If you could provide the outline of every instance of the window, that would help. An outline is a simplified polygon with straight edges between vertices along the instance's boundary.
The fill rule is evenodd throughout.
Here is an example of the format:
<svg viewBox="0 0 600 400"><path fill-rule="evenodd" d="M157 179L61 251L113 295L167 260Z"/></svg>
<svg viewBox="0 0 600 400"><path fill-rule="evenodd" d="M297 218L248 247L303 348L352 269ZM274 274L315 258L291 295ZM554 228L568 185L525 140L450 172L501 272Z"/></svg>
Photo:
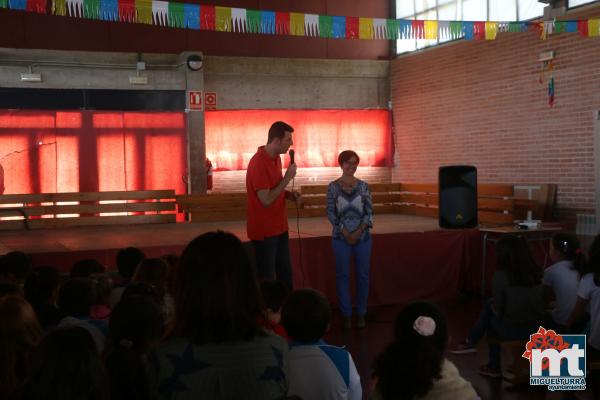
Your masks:
<svg viewBox="0 0 600 400"><path fill-rule="evenodd" d="M537 0L396 0L396 18L412 20L467 21L497 21L506 22L520 20L528 20L542 16L545 5ZM436 39L401 39L396 42L397 55L452 40L445 37ZM591 2L590 0L570 0L570 8L574 3L578 5Z"/></svg>
<svg viewBox="0 0 600 400"><path fill-rule="evenodd" d="M568 8L572 8L580 6L586 4L594 2L598 0L568 0Z"/></svg>

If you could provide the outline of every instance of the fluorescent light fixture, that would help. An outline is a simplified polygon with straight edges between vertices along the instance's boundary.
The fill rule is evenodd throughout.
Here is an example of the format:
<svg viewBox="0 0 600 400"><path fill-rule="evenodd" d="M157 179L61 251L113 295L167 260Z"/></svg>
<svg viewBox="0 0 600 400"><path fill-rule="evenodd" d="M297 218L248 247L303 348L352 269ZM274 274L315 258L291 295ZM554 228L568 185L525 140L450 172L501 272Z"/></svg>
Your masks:
<svg viewBox="0 0 600 400"><path fill-rule="evenodd" d="M148 84L148 77L146 76L133 76L129 77L129 83L133 85L144 85Z"/></svg>
<svg viewBox="0 0 600 400"><path fill-rule="evenodd" d="M39 73L21 73L20 78L21 76L21 81L26 82L41 82L42 80L42 75Z"/></svg>

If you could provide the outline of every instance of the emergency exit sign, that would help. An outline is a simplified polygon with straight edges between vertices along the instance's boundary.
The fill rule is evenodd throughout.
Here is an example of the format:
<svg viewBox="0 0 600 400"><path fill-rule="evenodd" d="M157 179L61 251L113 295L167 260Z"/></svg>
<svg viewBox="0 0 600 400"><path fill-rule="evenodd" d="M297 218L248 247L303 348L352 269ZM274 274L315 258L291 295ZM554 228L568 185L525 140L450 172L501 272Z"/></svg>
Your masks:
<svg viewBox="0 0 600 400"><path fill-rule="evenodd" d="M202 97L202 91L189 91L189 106L190 110L202 110L203 106Z"/></svg>

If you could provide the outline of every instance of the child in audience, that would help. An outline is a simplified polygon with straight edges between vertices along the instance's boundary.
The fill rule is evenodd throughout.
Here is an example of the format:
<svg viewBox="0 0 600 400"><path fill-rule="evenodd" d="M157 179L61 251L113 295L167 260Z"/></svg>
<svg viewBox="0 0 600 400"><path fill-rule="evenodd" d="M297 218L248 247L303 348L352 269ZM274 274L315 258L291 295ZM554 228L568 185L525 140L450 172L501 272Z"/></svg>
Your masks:
<svg viewBox="0 0 600 400"><path fill-rule="evenodd" d="M83 259L75 262L70 272L69 278L87 278L96 273L104 273L106 269L99 261L89 258L91 259Z"/></svg>
<svg viewBox="0 0 600 400"><path fill-rule="evenodd" d="M290 345L290 379L289 394L305 399L317 400L322 399L362 399L362 392L360 378L350 353L343 348L327 345L322 339L329 327L331 314L328 301L320 292L310 289L293 291L286 300L282 310L282 323L292 341Z"/></svg>
<svg viewBox="0 0 600 400"><path fill-rule="evenodd" d="M110 300L110 307L113 308L119 301L125 289L129 284L139 264L145 257L144 253L140 249L133 247L128 247L118 251L116 258L117 269L119 270L120 278L115 284L111 293Z"/></svg>
<svg viewBox="0 0 600 400"><path fill-rule="evenodd" d="M90 317L91 310L96 298L94 282L89 278L71 278L62 285L59 292L59 309L65 316L57 325L56 329L71 327L80 327L85 329L89 332L97 346L97 350L100 354L104 349L104 346L107 329L106 321L94 320Z"/></svg>
<svg viewBox="0 0 600 400"><path fill-rule="evenodd" d="M530 335L538 330L539 326L544 324L545 318L541 281L542 273L535 263L528 245L524 238L512 235L506 235L499 240L496 247L497 259L497 270L493 277L493 297L486 302L478 320L467 338L451 353L460 354L477 352L476 346L480 339L487 333L491 333L502 338L515 340L528 339ZM497 378L502 377L501 369L500 346L498 342L488 343L489 355L489 362L478 370L481 375Z"/></svg>
<svg viewBox="0 0 600 400"><path fill-rule="evenodd" d="M52 331L44 338L34 356L33 372L27 386L25 400L63 400L67 399L88 400L109 400L109 383L95 344L88 331L80 327L71 327Z"/></svg>
<svg viewBox="0 0 600 400"><path fill-rule="evenodd" d="M56 326L63 317L57 306L58 295L60 282L60 276L57 270L50 266L35 267L25 282L24 290L26 298L33 307L43 330L46 331Z"/></svg>
<svg viewBox="0 0 600 400"><path fill-rule="evenodd" d="M95 273L89 277L95 282L96 296L95 304L92 306L92 310L90 315L92 319L99 320L107 320L111 313L110 303L109 300L112 289L112 280L106 273Z"/></svg>
<svg viewBox="0 0 600 400"><path fill-rule="evenodd" d="M31 259L29 255L19 251L12 251L0 257L0 282L7 283L12 283L18 286L22 291L25 282L32 268Z"/></svg>
<svg viewBox="0 0 600 400"><path fill-rule="evenodd" d="M138 295L124 297L116 306L110 318L109 333L112 351L107 355L106 366L111 386L111 400L150 400L152 395L147 356L150 351L159 340L163 332L163 324L159 306L149 297Z"/></svg>
<svg viewBox="0 0 600 400"><path fill-rule="evenodd" d="M0 396L4 399L18 399L22 397L24 385L30 374L32 355L42 335L40 327L33 309L22 297L15 295L8 295L0 298Z"/></svg>
<svg viewBox="0 0 600 400"><path fill-rule="evenodd" d="M175 319L167 339L160 343L150 357L157 381L154 386L158 389L158 399L184 398L260 400L286 398L288 385L289 355L288 344L279 336L266 334L257 323L257 319L262 312L262 303L255 274L243 244L234 234L218 231L205 233L191 241L184 250L175 276Z"/></svg>
<svg viewBox="0 0 600 400"><path fill-rule="evenodd" d="M287 340L290 340L285 330L281 324L281 315L282 305L286 296L288 293L288 288L283 282L275 280L265 280L260 283L260 288L265 307L264 316L259 317L259 323L266 331L275 333Z"/></svg>
<svg viewBox="0 0 600 400"><path fill-rule="evenodd" d="M171 323L174 317L174 301L167 289L168 277L168 265L162 258L149 258L142 260L137 268L132 282L136 283L143 282L152 286L157 294L159 301L159 305L166 324Z"/></svg>
<svg viewBox="0 0 600 400"><path fill-rule="evenodd" d="M373 400L433 400L444 399L469 400L478 398L476 393L471 384L462 378L454 364L444 357L448 339L447 322L440 310L432 304L424 302L417 302L408 305L402 309L395 321L394 334L394 340L376 360L374 367L374 376L377 380Z"/></svg>
<svg viewBox="0 0 600 400"><path fill-rule="evenodd" d="M554 324L553 328L558 332L565 332L565 325L575 305L577 298L577 290L579 282L585 271L586 265L586 261L578 240L574 235L562 232L555 235L552 239L550 249L550 257L554 264L545 269L543 277L544 293L544 298L547 308L553 303L552 318Z"/></svg>

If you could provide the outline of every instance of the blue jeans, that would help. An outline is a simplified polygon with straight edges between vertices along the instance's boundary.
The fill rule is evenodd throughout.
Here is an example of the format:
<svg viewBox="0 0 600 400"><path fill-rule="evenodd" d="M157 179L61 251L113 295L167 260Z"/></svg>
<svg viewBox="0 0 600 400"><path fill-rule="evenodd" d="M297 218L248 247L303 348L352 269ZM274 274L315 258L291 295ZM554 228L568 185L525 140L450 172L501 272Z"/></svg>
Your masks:
<svg viewBox="0 0 600 400"><path fill-rule="evenodd" d="M287 286L289 290L293 289L292 273L290 257L288 231L276 236L266 237L262 240L252 240L255 252L256 266L259 279L267 279L272 280L276 279L282 282Z"/></svg>
<svg viewBox="0 0 600 400"><path fill-rule="evenodd" d="M352 316L352 307L349 289L349 272L351 255L354 255L357 290L356 300L357 304L357 315L366 315L369 286L369 277L370 259L372 243L370 235L366 240L357 243L353 245L348 244L342 239L333 239L333 246L336 262L336 287L338 299L341 311L344 316Z"/></svg>
<svg viewBox="0 0 600 400"><path fill-rule="evenodd" d="M487 333L492 333L507 339L520 340L528 339L531 334L535 333L536 329L531 327L522 327L513 325L504 321L497 317L492 308L493 299L488 299L485 303L478 320L468 335L468 340L470 344L476 345L481 338ZM499 343L488 343L489 355L489 367L499 369L501 365L501 349Z"/></svg>

